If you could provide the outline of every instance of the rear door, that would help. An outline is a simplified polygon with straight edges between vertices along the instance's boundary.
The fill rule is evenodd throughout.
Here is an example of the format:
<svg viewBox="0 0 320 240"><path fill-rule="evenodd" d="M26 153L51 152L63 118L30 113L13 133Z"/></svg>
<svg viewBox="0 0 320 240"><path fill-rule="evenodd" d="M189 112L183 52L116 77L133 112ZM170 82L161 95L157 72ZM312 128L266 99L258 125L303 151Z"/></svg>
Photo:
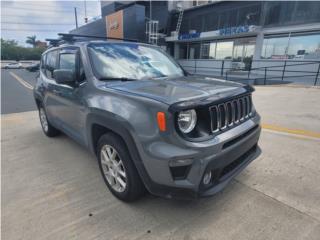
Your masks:
<svg viewBox="0 0 320 240"><path fill-rule="evenodd" d="M42 79L43 79L41 89L42 87L43 91L44 99L43 98L44 105L49 122L53 124L54 125L59 127L60 123L58 115L58 110L59 106L58 104L58 100L56 96L57 87L58 87L54 79L53 73L56 68L57 70L58 50L52 50L48 52L43 56L43 62L41 68L40 75Z"/></svg>

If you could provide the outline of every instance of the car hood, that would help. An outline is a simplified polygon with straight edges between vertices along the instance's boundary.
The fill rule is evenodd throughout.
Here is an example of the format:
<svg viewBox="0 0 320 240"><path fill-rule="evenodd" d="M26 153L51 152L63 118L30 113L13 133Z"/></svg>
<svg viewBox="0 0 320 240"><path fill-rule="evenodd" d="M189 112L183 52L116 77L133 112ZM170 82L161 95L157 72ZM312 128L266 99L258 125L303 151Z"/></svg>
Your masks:
<svg viewBox="0 0 320 240"><path fill-rule="evenodd" d="M170 105L176 103L187 101L202 100L202 101L210 99L212 101L226 97L238 95L252 90L253 88L242 84L210 77L202 76L185 76L185 77L156 80L146 80L126 82L111 82L106 87L118 90L150 98Z"/></svg>

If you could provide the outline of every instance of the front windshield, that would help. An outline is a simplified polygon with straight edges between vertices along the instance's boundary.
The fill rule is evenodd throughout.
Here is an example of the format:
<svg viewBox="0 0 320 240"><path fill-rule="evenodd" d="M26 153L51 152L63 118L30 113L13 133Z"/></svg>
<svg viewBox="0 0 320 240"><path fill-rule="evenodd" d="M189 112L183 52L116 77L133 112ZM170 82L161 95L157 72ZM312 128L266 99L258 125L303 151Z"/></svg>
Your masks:
<svg viewBox="0 0 320 240"><path fill-rule="evenodd" d="M92 43L88 45L88 49L92 65L96 74L99 79L118 78L127 78L140 80L153 78L176 77L184 76L183 70L172 60L160 50L155 47L134 43Z"/></svg>

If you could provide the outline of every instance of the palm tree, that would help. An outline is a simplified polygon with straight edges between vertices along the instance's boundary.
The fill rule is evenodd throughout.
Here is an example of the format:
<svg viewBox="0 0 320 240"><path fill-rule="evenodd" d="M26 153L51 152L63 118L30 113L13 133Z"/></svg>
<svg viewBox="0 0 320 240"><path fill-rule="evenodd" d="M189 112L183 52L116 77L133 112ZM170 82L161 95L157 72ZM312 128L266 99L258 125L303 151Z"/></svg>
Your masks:
<svg viewBox="0 0 320 240"><path fill-rule="evenodd" d="M27 38L26 43L27 43L33 46L34 47L36 47L36 36L34 35L32 36L27 36Z"/></svg>

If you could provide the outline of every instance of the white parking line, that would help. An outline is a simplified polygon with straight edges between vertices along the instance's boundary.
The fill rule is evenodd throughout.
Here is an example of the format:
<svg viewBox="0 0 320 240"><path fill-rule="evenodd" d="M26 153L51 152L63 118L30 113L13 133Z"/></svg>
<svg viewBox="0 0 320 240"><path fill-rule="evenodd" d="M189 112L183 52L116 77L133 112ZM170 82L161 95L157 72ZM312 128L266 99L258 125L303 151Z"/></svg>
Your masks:
<svg viewBox="0 0 320 240"><path fill-rule="evenodd" d="M25 87L31 90L33 90L33 86L24 80L14 73L12 72L10 72L10 75L14 77L17 81Z"/></svg>

